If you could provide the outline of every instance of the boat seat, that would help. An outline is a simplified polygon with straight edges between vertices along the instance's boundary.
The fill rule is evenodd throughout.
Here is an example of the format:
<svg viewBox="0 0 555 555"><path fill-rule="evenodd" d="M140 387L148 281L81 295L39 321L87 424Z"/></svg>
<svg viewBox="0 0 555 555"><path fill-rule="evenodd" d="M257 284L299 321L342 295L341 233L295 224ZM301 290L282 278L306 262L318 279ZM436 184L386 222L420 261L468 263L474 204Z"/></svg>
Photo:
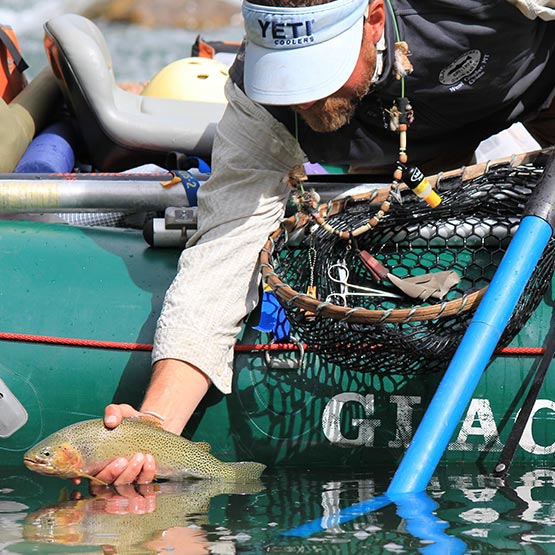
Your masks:
<svg viewBox="0 0 555 555"><path fill-rule="evenodd" d="M215 128L225 109L225 104L219 103L186 101L143 96L123 90L117 85L112 65L112 58L106 42L100 30L91 20L77 14L64 14L48 20L44 26L45 33L44 44L50 64L67 103L76 120L83 142L83 147L94 169L101 171L120 171L148 163L155 163L165 167L168 152L177 152L209 159L211 152Z"/></svg>

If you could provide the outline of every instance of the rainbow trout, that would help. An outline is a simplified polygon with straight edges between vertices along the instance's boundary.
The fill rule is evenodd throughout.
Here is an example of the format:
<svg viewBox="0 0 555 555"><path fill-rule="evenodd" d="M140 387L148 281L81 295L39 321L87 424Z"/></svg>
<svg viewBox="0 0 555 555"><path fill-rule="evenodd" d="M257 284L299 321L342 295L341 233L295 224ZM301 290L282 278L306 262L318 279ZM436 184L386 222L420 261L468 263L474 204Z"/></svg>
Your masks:
<svg viewBox="0 0 555 555"><path fill-rule="evenodd" d="M98 481L94 476L109 462L119 456L129 458L136 452L151 453L155 459L158 478L177 479L184 479L189 477L215 479L236 482L246 482L258 479L266 466L255 462L223 462L210 454L210 446L206 443L193 442L163 429L149 417L125 418L120 425L113 429L106 428L102 419L87 420L66 427L52 434L31 448L24 456L24 464L31 470L42 474L68 478L84 477Z"/></svg>

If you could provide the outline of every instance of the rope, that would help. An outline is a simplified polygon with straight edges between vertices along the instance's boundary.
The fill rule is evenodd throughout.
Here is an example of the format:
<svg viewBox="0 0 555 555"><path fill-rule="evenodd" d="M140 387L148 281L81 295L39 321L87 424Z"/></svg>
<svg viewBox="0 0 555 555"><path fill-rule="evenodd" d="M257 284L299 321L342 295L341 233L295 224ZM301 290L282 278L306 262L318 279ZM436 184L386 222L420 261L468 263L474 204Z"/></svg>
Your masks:
<svg viewBox="0 0 555 555"><path fill-rule="evenodd" d="M49 336L41 335L23 334L4 332L0 332L0 340L25 342L32 343L42 343L80 347L121 350L144 351L151 351L154 345L150 344L107 341ZM299 346L294 343L265 343L263 344L244 344L236 345L234 349L236 352L279 351L299 351ZM542 356L545 352L545 348L537 347L505 347L495 351L495 355L508 356ZM305 351L318 351L318 346L301 345Z"/></svg>
<svg viewBox="0 0 555 555"><path fill-rule="evenodd" d="M152 350L152 344L127 343L123 342L104 341L72 338L66 338L40 335L20 334L14 333L0 332L0 340L16 341L36 343L44 343L82 347L124 350L147 351Z"/></svg>

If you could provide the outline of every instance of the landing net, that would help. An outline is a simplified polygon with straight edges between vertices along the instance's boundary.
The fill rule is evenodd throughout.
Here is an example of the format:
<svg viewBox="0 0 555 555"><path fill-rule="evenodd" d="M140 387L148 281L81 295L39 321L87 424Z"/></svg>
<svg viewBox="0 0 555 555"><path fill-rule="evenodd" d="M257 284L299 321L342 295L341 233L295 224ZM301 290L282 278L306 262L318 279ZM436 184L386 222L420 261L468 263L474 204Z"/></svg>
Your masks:
<svg viewBox="0 0 555 555"><path fill-rule="evenodd" d="M437 208L431 208L408 190L401 191L401 204L395 201L376 227L352 240L346 240L318 225L313 218L303 215L290 218L269 240L261 256L264 280L274 291L287 312L293 333L303 342L316 348L324 359L346 369L388 374L411 374L432 372L445 369L460 341L517 228L527 201L542 172L546 157L541 153L519 163L488 164L470 179L467 172L459 172L437 178L436 188L443 200ZM507 345L523 326L540 302L551 279L555 261L553 240L551 240L534 272L500 341L499 347ZM348 231L362 226L376 211L378 204L376 190L338 203L319 208L321 214L339 212L326 218L326 224L339 231ZM445 291L442 298L412 299L391 282L403 280L427 274L454 271L460 280ZM362 260L361 253L367 253L388 271L380 281ZM368 287L391 293L399 297L384 297L360 291L355 287Z"/></svg>

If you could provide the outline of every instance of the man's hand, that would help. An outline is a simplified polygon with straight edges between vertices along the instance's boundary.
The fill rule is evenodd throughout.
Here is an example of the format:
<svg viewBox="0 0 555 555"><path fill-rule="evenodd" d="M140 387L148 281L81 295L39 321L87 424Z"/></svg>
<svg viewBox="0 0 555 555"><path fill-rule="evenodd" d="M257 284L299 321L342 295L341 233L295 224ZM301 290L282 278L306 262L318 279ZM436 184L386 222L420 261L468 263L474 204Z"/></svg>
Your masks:
<svg viewBox="0 0 555 555"><path fill-rule="evenodd" d="M210 386L210 379L195 367L183 361L172 359L162 359L154 365L152 378L141 407L144 414L127 404L110 404L105 408L104 421L107 428L116 428L124 418L138 416L149 413L159 415L162 427L167 431L180 435L185 425ZM117 458L104 467L95 477L108 484L121 485L134 482L141 483L148 483L154 480L156 472L154 458L149 454L137 453L129 459L121 457ZM78 478L73 482L79 484L82 480Z"/></svg>
<svg viewBox="0 0 555 555"><path fill-rule="evenodd" d="M103 482L117 486L134 482L141 484L153 482L156 471L154 458L151 454L136 453L129 460L123 457L119 457L112 461L99 472L95 477ZM123 418L132 417L141 415L141 413L129 405L125 404L118 405L112 404L106 407L104 415L104 422L107 428L115 428L120 424ZM79 484L81 481L80 477L73 480L75 484Z"/></svg>
<svg viewBox="0 0 555 555"><path fill-rule="evenodd" d="M123 418L136 417L141 415L141 413L130 405L126 404L110 404L105 408L104 415L104 423L106 427L110 428L114 428L118 426L121 422Z"/></svg>

